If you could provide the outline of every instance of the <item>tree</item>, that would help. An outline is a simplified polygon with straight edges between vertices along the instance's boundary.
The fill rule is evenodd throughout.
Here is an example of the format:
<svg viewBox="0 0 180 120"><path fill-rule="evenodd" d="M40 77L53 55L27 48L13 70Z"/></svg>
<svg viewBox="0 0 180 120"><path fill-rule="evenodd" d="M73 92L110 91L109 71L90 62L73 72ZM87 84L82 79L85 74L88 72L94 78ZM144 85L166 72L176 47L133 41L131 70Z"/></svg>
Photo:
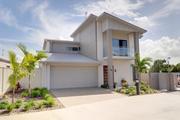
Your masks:
<svg viewBox="0 0 180 120"><path fill-rule="evenodd" d="M22 65L28 76L29 83L28 88L29 86L28 92L29 90L29 95L31 95L31 75L35 69L36 66L38 62L42 59L47 57L48 56L44 53L46 52L40 51L36 52L36 54L33 54L28 51L27 50L26 46L25 46L22 44L18 44L19 49L23 52L24 56L23 60L22 61Z"/></svg>
<svg viewBox="0 0 180 120"><path fill-rule="evenodd" d="M174 66L174 65L167 64L166 61L167 60L162 59L158 59L157 61L156 59L150 69L151 72L169 72L173 70Z"/></svg>
<svg viewBox="0 0 180 120"><path fill-rule="evenodd" d="M12 72L9 77L8 80L9 78L9 82L11 89L12 87L12 103L14 103L15 92L16 86L19 80L20 81L25 75L25 74L22 69L21 64L17 62L17 59L15 53L11 51L9 51L9 58L12 71Z"/></svg>
<svg viewBox="0 0 180 120"><path fill-rule="evenodd" d="M171 72L180 72L180 63L176 64L173 68Z"/></svg>
<svg viewBox="0 0 180 120"><path fill-rule="evenodd" d="M147 73L148 72L148 68L149 68L151 64L150 64L152 61L152 59L148 57L146 57L142 59L141 59L139 54L136 54L135 57L135 63L134 67L135 69L138 73L138 75L136 75L140 78L138 79L141 79L139 74L142 73Z"/></svg>

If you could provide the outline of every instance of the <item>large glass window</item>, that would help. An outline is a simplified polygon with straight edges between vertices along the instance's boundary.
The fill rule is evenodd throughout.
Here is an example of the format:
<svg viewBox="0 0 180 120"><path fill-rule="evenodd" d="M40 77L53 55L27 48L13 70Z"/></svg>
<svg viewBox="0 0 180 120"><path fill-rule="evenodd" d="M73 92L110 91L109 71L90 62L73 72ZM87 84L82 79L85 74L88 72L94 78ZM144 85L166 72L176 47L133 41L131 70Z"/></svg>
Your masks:
<svg viewBox="0 0 180 120"><path fill-rule="evenodd" d="M128 45L127 40L113 39L112 42L112 49L113 51L112 52L114 56L128 56Z"/></svg>
<svg viewBox="0 0 180 120"><path fill-rule="evenodd" d="M127 40L125 40L113 39L112 42L113 47L123 48L127 48Z"/></svg>

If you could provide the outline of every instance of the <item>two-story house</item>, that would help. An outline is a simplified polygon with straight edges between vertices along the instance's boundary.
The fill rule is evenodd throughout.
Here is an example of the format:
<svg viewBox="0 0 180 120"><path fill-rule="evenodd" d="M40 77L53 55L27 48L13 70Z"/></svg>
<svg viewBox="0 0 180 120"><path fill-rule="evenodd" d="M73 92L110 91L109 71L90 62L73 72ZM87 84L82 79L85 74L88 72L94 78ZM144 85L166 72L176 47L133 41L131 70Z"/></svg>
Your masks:
<svg viewBox="0 0 180 120"><path fill-rule="evenodd" d="M43 85L50 89L68 88L87 87L97 87L103 84L108 84L110 88L113 88L113 84L116 82L118 86L120 86L121 80L124 79L131 85L133 84L133 69L132 65L135 62L134 57L135 53L139 53L139 38L147 31L137 26L127 22L119 18L107 13L103 13L99 16L91 15L73 32L71 36L74 40L72 41L65 41L45 39L43 49L47 52L49 56L46 60L42 62L43 74Z"/></svg>

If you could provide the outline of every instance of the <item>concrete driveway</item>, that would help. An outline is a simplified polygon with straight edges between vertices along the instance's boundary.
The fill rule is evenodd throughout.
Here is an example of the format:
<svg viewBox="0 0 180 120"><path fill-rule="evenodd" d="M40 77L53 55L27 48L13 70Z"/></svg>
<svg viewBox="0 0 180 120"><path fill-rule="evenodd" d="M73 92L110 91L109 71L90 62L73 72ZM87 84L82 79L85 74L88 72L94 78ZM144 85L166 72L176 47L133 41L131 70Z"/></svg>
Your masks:
<svg viewBox="0 0 180 120"><path fill-rule="evenodd" d="M140 96L128 97L114 99L98 102L87 104L79 105L57 110L39 112L23 114L8 116L4 116L0 117L0 120L53 120L178 120L180 119L179 115L180 111L180 97L179 93L163 93L159 94L145 95Z"/></svg>
<svg viewBox="0 0 180 120"><path fill-rule="evenodd" d="M77 105L88 104L96 102L104 101L114 99L120 98L127 97L127 96L120 94L114 92L108 89L96 88L78 88L74 89L66 89L52 90L52 92L56 97L64 106L65 107L69 107Z"/></svg>

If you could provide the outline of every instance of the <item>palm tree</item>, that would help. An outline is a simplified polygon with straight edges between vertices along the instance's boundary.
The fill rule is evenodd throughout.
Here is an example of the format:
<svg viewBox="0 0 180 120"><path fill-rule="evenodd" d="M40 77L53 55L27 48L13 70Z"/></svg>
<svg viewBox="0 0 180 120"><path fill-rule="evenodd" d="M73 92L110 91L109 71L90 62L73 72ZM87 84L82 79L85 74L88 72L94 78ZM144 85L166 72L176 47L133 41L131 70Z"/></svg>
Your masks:
<svg viewBox="0 0 180 120"><path fill-rule="evenodd" d="M21 66L21 64L17 62L17 59L15 53L11 51L9 51L9 55L10 63L12 71L11 75L10 73L8 80L9 78L9 82L11 89L12 87L12 93L13 91L12 96L12 103L14 103L15 92L16 86L19 80L20 81L25 75L26 74L22 71Z"/></svg>
<svg viewBox="0 0 180 120"><path fill-rule="evenodd" d="M148 57L141 59L139 54L136 54L135 57L135 63L134 67L138 73L139 80L140 80L140 75L139 74L142 73L147 73L148 72L148 68L149 68L151 64L150 64L152 61L152 59Z"/></svg>
<svg viewBox="0 0 180 120"><path fill-rule="evenodd" d="M29 83L28 88L29 86L28 92L29 90L29 95L31 95L31 75L35 69L36 66L38 62L42 59L47 57L48 56L44 53L46 52L40 51L38 51L35 55L31 53L28 51L27 50L26 46L25 46L22 44L18 44L19 49L23 52L24 56L22 63L22 65L28 76Z"/></svg>

